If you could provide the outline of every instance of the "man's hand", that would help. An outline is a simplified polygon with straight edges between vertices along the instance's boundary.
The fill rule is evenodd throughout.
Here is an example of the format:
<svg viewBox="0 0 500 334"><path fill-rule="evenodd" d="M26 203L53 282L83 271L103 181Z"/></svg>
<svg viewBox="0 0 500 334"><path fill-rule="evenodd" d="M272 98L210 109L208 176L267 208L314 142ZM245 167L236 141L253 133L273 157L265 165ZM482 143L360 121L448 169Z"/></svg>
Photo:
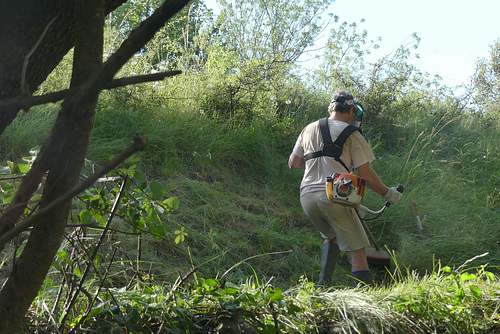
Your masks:
<svg viewBox="0 0 500 334"><path fill-rule="evenodd" d="M388 188L388 190L386 194L382 196L385 200L386 199L389 203L394 204L400 200L402 196L402 193L399 192L396 188L397 187L390 187L392 188Z"/></svg>

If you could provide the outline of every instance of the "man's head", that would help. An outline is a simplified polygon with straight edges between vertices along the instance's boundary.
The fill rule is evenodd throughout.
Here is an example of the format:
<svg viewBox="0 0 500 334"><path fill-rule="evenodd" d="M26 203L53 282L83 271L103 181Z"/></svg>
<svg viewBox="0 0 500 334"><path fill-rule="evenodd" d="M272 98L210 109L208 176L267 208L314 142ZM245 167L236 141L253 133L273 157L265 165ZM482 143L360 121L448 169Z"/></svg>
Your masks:
<svg viewBox="0 0 500 334"><path fill-rule="evenodd" d="M332 112L347 113L353 108L356 110L356 105L353 97L352 94L348 93L344 91L337 91L332 97L328 110L331 114Z"/></svg>
<svg viewBox="0 0 500 334"><path fill-rule="evenodd" d="M328 110L331 118L343 121L361 128L361 123L363 116L364 110L361 104L353 99L353 95L344 91L337 91L332 97Z"/></svg>

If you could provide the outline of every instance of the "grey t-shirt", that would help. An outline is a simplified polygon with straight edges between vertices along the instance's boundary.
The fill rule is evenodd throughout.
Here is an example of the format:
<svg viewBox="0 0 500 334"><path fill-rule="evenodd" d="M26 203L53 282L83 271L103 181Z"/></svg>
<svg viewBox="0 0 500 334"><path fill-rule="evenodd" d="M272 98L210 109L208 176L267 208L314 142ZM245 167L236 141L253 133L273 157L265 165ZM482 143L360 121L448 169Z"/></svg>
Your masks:
<svg viewBox="0 0 500 334"><path fill-rule="evenodd" d="M348 173L342 165L333 158L323 156L318 158L307 160L305 164L305 170L300 189L300 195L302 196L307 193L318 191L325 191L326 177L334 173ZM366 163L372 162L375 158L371 149L362 135L356 130L345 142L341 159L349 169L356 168ZM318 120L307 125L302 131L297 140L292 152L299 157L303 157L307 154L322 150L323 142L320 128ZM344 128L348 126L348 123L336 120L328 119L329 130L333 141L338 137Z"/></svg>

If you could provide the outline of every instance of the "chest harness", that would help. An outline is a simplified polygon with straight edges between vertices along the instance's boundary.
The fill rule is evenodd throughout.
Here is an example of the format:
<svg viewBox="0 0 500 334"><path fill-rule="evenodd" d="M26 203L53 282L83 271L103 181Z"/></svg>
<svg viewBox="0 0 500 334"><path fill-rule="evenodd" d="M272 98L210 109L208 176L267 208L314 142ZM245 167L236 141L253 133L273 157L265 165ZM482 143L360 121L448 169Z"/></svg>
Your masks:
<svg viewBox="0 0 500 334"><path fill-rule="evenodd" d="M340 134L334 142L332 141L328 125L328 118L323 118L319 120L319 124L322 136L323 142L323 149L319 151L314 152L304 155L305 161L323 156L332 157L338 162L349 172L349 170L344 162L339 158L342 154L344 145L346 140L353 132L358 131L361 133L361 129L353 125L348 125Z"/></svg>

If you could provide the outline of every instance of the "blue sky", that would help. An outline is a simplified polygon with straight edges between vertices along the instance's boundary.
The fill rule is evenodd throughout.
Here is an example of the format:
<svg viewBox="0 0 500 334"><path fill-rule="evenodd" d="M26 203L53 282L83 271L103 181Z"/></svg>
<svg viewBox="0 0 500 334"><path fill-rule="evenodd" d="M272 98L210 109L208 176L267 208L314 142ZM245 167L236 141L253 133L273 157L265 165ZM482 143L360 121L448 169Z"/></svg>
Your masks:
<svg viewBox="0 0 500 334"><path fill-rule="evenodd" d="M459 0L422 0L416 1L394 0L336 0L330 8L331 12L339 17L340 22L357 22L360 30L368 30L368 40L381 37L380 49L372 54L372 58L379 58L394 51L397 47L409 40L412 34L416 33L421 39L417 52L421 58L411 60L421 71L440 75L446 84L457 85L468 81L475 69L475 61L479 58L489 58L489 45L500 38L500 0L477 0L473 1ZM216 0L206 0L207 7L216 7ZM327 38L318 40L318 46ZM359 23L364 17L365 23Z"/></svg>

